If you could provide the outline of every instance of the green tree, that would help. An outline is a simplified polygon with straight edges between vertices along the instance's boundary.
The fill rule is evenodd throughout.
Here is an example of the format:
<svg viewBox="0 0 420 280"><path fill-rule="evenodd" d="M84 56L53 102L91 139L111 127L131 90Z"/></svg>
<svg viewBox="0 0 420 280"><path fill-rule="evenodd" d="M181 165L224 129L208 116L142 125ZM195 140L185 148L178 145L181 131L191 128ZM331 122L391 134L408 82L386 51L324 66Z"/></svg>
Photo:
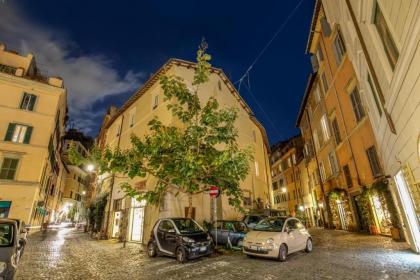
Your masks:
<svg viewBox="0 0 420 280"><path fill-rule="evenodd" d="M164 125L157 117L148 123L150 133L142 138L135 135L131 136L132 148L124 150L118 149L112 150L108 147L103 151L94 146L88 160L97 164L100 173L108 172L125 175L131 178L138 176L145 177L149 173L158 179L157 183L153 189L146 192L138 192L128 183L124 183L120 186L130 196L139 200L144 199L152 204L158 204L170 186L177 189L177 196L180 192L187 194L189 199L187 216L192 217L192 199L193 195L207 190L210 185L215 185L219 187L223 195L228 198L228 202L238 210L242 210L242 192L240 186L240 182L245 179L249 169L249 163L252 158L250 148L242 149L238 146L237 140L238 132L234 125L239 112L234 108L222 108L214 97L210 97L206 102L200 101L199 94L208 94L203 91L202 87L209 79L211 56L206 53L207 45L203 41L197 52L197 61L191 89L180 76L162 76L160 82L164 95L164 100L168 103L167 108L178 121L178 125ZM70 159L81 164L83 160L74 148L70 150Z"/></svg>

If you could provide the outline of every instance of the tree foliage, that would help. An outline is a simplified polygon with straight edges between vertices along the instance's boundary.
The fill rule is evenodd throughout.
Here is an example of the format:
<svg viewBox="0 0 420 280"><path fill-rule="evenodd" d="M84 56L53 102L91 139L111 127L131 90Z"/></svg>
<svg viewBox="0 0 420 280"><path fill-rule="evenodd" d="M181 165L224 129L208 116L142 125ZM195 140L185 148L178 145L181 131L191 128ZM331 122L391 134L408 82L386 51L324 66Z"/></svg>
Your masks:
<svg viewBox="0 0 420 280"><path fill-rule="evenodd" d="M208 81L211 67L211 56L206 53L207 46L202 43L197 53L197 62L193 79L190 87L181 77L164 75L160 78L160 83L168 109L177 120L177 125L165 125L156 117L148 123L149 133L143 137L131 135L132 148L123 150L119 149L112 150L108 147L102 151L95 146L91 152L89 160L96 164L100 173L108 172L125 175L130 178L143 177L149 174L158 179L155 187L145 192L140 192L128 183L123 183L121 187L130 196L140 199L146 199L149 203L158 204L170 187L176 188L178 192L189 194L189 215L191 215L192 204L191 199L192 195L207 190L209 185L216 185L228 199L229 204L241 210L242 196L240 182L245 179L249 169L249 162L252 156L250 148L242 149L237 144L238 131L234 124L239 114L236 108L222 108L216 98L212 97L200 99L200 95L211 95L202 89L202 85ZM69 154L69 159L80 164L85 160L72 148Z"/></svg>

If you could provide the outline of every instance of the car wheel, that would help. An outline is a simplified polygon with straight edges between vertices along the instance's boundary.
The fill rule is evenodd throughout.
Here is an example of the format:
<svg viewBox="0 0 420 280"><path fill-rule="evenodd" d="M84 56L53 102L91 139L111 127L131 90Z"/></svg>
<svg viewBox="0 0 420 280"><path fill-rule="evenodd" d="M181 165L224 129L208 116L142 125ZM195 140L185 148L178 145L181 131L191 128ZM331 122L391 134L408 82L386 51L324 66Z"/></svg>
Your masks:
<svg viewBox="0 0 420 280"><path fill-rule="evenodd" d="M147 253L149 257L156 257L157 253L157 249L154 243L152 242L150 242L147 247Z"/></svg>
<svg viewBox="0 0 420 280"><path fill-rule="evenodd" d="M313 249L312 239L310 238L308 238L306 244L305 251L306 253L310 253Z"/></svg>
<svg viewBox="0 0 420 280"><path fill-rule="evenodd" d="M239 239L237 242L237 247L243 247L243 239Z"/></svg>
<svg viewBox="0 0 420 280"><path fill-rule="evenodd" d="M187 260L185 249L182 247L178 247L176 251L176 257L177 261L181 263L185 263Z"/></svg>
<svg viewBox="0 0 420 280"><path fill-rule="evenodd" d="M282 262L286 261L287 255L287 247L284 243L280 245L278 259L281 263Z"/></svg>

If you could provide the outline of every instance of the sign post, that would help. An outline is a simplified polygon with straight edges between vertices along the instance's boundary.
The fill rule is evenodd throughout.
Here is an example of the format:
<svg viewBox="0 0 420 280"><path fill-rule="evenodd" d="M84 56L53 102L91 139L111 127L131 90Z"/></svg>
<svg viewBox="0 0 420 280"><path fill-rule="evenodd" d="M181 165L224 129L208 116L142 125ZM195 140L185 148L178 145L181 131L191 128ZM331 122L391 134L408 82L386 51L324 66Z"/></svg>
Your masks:
<svg viewBox="0 0 420 280"><path fill-rule="evenodd" d="M220 191L218 187L216 186L210 186L210 190L209 193L211 200L213 204L214 214L214 225L216 226L215 231L215 248L217 248L217 202L216 200L219 195L220 195Z"/></svg>

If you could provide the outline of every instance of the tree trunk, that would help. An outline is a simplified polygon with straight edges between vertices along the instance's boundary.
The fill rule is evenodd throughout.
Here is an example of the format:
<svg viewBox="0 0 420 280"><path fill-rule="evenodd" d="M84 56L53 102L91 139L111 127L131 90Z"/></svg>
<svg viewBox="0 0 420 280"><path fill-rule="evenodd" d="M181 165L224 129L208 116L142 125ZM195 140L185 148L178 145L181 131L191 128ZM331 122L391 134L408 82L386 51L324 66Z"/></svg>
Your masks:
<svg viewBox="0 0 420 280"><path fill-rule="evenodd" d="M192 209L193 211L192 202L192 193L188 193L188 207L187 218L193 218L192 215Z"/></svg>

